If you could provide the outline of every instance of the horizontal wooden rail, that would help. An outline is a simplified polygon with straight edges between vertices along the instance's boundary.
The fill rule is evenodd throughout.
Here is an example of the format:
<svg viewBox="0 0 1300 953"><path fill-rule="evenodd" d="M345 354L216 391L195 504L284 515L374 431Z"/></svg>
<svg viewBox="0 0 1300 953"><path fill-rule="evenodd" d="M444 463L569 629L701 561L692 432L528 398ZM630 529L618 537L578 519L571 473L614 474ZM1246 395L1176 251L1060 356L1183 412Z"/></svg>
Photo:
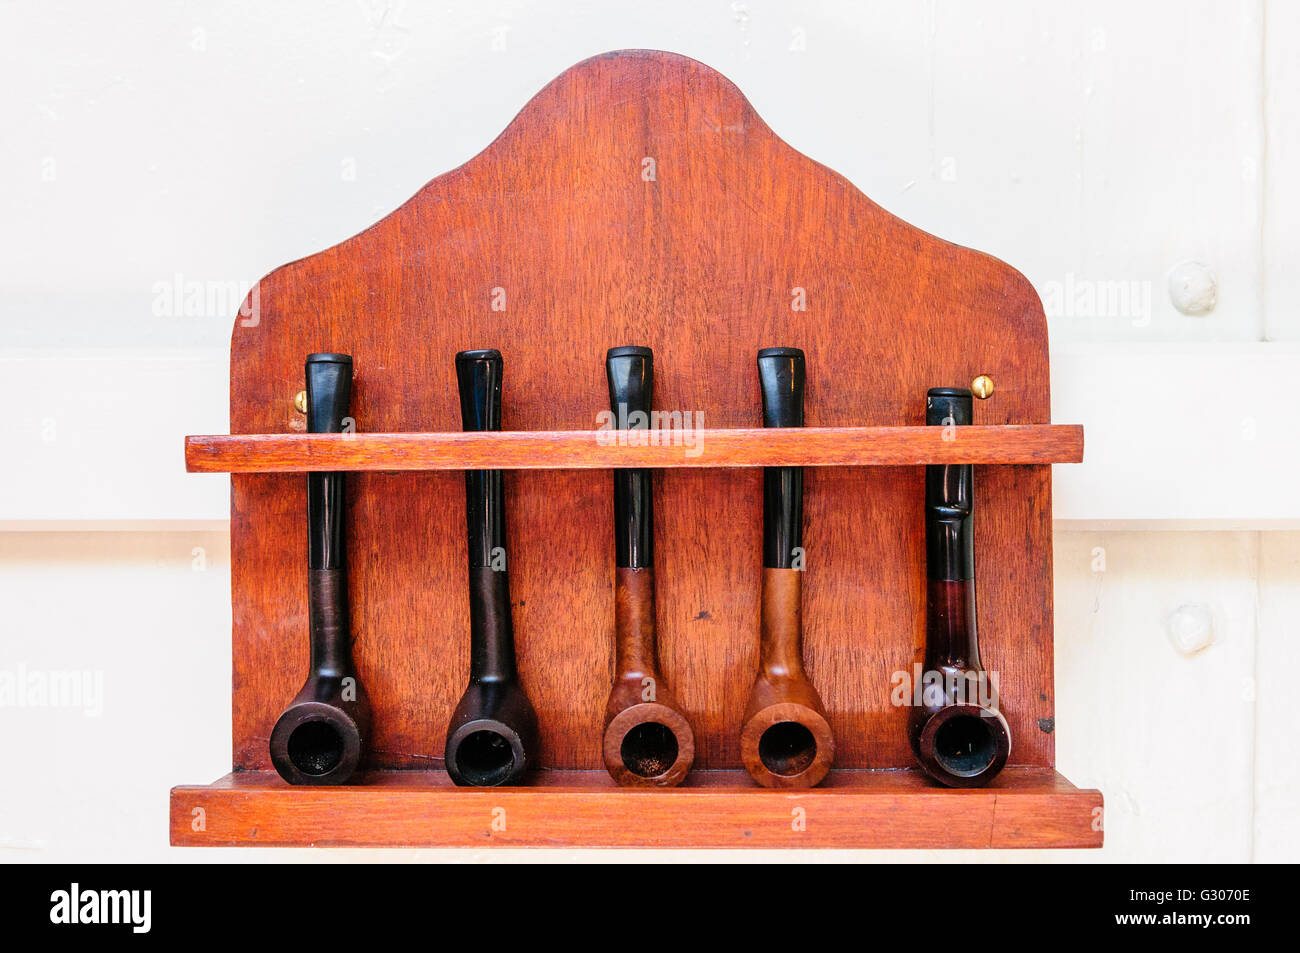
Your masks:
<svg viewBox="0 0 1300 953"><path fill-rule="evenodd" d="M677 789L618 789L603 771L543 771L530 778L528 787L455 788L443 772L370 772L348 787L290 787L272 772L237 771L208 786L178 786L171 790L171 843L175 846L515 847L788 848L1099 848L1103 845L1101 792L1077 788L1053 769L1011 765L987 788L947 790L930 783L916 770L832 771L824 785L814 790L758 789L744 771L696 771ZM196 832L193 821L201 808L206 823ZM806 823L790 823L796 811ZM509 824L493 823L504 815Z"/></svg>
<svg viewBox="0 0 1300 953"><path fill-rule="evenodd" d="M1083 459L1083 428L1077 425L1005 425L952 428L904 427L676 430L648 432L648 445L617 442L629 431L463 432L318 435L278 434L195 436L186 437L186 466L190 472L285 472L357 470L576 469L793 466L903 466L935 463L1010 464L1076 463Z"/></svg>

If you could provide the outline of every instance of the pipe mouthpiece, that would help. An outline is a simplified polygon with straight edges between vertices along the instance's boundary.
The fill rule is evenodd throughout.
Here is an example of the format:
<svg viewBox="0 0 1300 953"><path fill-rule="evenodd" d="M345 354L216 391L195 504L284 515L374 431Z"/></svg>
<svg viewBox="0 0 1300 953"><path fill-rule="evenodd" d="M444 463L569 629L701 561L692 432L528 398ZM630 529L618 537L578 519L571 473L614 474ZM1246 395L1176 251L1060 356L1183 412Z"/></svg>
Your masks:
<svg viewBox="0 0 1300 953"><path fill-rule="evenodd" d="M650 347L630 345L609 348L607 351L607 360L619 357L643 357L647 359L652 359L653 355L653 351Z"/></svg>
<svg viewBox="0 0 1300 953"><path fill-rule="evenodd" d="M649 428L648 416L644 420L630 421L620 415L637 413L648 415L652 407L653 377L653 353L650 348L637 346L625 346L608 349L606 359L606 365L610 404L620 428Z"/></svg>
<svg viewBox="0 0 1300 953"><path fill-rule="evenodd" d="M344 419L348 417L351 387L353 379L353 362L351 356L344 354L310 354L304 363L307 402L307 429L309 433L325 434L342 432Z"/></svg>
<svg viewBox="0 0 1300 953"><path fill-rule="evenodd" d="M799 427L804 425L804 399L806 372L804 352L797 348L776 347L760 349L757 360L762 398L764 425L768 427Z"/></svg>
<svg viewBox="0 0 1300 953"><path fill-rule="evenodd" d="M941 387L931 389L927 392L926 411L926 424L932 426L971 425L973 418L973 395L969 389Z"/></svg>
<svg viewBox="0 0 1300 953"><path fill-rule="evenodd" d="M468 432L499 431L501 427L503 361L500 352L495 349L479 349L457 352L455 359L463 430Z"/></svg>

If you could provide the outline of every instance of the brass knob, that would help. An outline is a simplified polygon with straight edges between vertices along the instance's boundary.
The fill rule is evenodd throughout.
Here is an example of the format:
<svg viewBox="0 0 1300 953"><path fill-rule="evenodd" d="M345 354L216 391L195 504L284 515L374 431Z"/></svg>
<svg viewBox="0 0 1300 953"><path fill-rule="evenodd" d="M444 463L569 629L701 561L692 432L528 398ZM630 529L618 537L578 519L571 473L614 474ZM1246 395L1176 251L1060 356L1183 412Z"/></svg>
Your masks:
<svg viewBox="0 0 1300 953"><path fill-rule="evenodd" d="M294 406L299 413L307 414L307 395L305 389L297 393L294 398Z"/></svg>
<svg viewBox="0 0 1300 953"><path fill-rule="evenodd" d="M987 375L979 375L972 383L971 389L975 397L982 399L986 399L992 395L994 391L994 383L991 377Z"/></svg>

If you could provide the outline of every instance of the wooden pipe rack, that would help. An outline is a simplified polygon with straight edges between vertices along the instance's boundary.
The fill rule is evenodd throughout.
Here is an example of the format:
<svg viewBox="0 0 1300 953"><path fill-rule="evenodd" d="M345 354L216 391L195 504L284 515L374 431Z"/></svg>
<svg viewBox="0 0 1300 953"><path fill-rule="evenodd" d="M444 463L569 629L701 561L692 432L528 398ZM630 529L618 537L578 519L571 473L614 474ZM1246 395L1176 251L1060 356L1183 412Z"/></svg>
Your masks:
<svg viewBox="0 0 1300 953"><path fill-rule="evenodd" d="M1046 320L1034 288L1008 264L930 236L890 215L836 174L786 146L724 77L691 59L667 53L623 50L577 64L540 92L491 146L355 238L270 273L237 319L231 346L231 435L187 437L188 470L232 473L233 771L213 784L171 790L171 843L200 846L1100 847L1102 794L1074 786L1054 770L1051 465L1082 460L1082 428L1050 424ZM916 771L905 733L907 709L890 702L892 682L920 661L924 638L923 464L976 463L978 603L984 664L994 670L1014 742L1008 767L987 789L945 790ZM266 739L306 670L305 480L306 470L352 470L347 520L355 658L375 711L367 771L346 787L291 788L271 770ZM541 767L524 787L454 788L441 767L446 720L466 682L468 629L461 469L506 468L513 606L521 676L541 721ZM806 466L804 650L837 740L836 768L818 789L758 789L740 766L738 728L757 658L763 466ZM680 789L618 789L601 767L601 721L613 663L613 551L610 467L655 467L660 660L696 732L696 768ZM658 408L704 414L690 438L626 447L601 437L605 349L625 343L655 348ZM306 353L352 353L354 434L308 436L294 404ZM468 347L499 347L505 358L505 433L460 433L452 355ZM761 430L754 352L776 344L803 348L809 368L805 430ZM928 387L967 386L982 374L995 388L957 435L922 426Z"/></svg>

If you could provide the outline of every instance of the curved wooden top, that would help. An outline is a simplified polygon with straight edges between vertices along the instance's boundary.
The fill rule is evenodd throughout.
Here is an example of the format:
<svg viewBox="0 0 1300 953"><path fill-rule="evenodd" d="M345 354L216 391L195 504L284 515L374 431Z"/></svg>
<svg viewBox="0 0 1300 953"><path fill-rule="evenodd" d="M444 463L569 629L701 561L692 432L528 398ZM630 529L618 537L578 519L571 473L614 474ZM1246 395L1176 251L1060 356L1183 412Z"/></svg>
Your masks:
<svg viewBox="0 0 1300 953"><path fill-rule="evenodd" d="M460 429L450 356L461 347L497 346L506 357L505 427L520 430L588 429L604 405L603 354L608 346L635 341L655 348L659 406L704 411L708 427L741 427L754 423L754 351L767 344L800 346L808 353L808 426L920 424L928 386L967 384L981 372L994 377L997 393L978 407L977 423L1049 423L1046 323L1038 296L1025 278L1001 261L936 238L887 213L841 176L795 151L772 132L732 82L697 61L667 52L625 51L593 57L566 71L531 100L495 142L462 166L435 179L388 217L337 246L274 271L260 284L259 321L237 320L232 343L232 434L301 429L290 400L300 387L302 355L325 347L354 354L358 428L373 432ZM807 310L791 309L801 288Z"/></svg>
<svg viewBox="0 0 1300 953"><path fill-rule="evenodd" d="M505 356L503 426L513 431L592 430L608 404L603 357L608 346L640 343L656 350L656 408L695 413L702 428L757 427L761 422L755 354L764 345L799 346L808 354L806 423L811 427L920 426L926 389L992 376L996 393L975 405L975 424L1050 423L1046 324L1038 297L1021 274L993 258L937 239L885 212L843 178L782 143L729 81L698 62L665 52L630 51L596 56L563 73L531 100L498 139L468 163L431 181L399 209L351 240L274 271L260 284L257 317L236 320L231 356L231 433L286 434L304 429L293 404L309 351L347 351L356 360L353 411L359 432L380 433L459 431L454 352L494 346ZM917 468L811 469L806 477L804 622L808 668L825 701L842 767L909 766L903 710L890 702L890 677L920 659L923 607L922 473ZM447 718L466 681L468 652L462 479L446 472L350 474L349 562L357 661L375 707L375 766L438 766ZM539 712L545 766L599 769L601 719L612 672L613 592L612 502L607 472L521 471L507 475L512 596L522 679ZM684 470L656 474L658 621L663 674L696 727L698 769L739 766L738 726L757 662L762 481L758 470ZM306 670L304 482L300 475L251 473L232 477L235 766L267 768L266 736ZM1052 764L1050 467L980 468L977 519L984 663L1000 671L1002 702L1014 735L1012 763Z"/></svg>

